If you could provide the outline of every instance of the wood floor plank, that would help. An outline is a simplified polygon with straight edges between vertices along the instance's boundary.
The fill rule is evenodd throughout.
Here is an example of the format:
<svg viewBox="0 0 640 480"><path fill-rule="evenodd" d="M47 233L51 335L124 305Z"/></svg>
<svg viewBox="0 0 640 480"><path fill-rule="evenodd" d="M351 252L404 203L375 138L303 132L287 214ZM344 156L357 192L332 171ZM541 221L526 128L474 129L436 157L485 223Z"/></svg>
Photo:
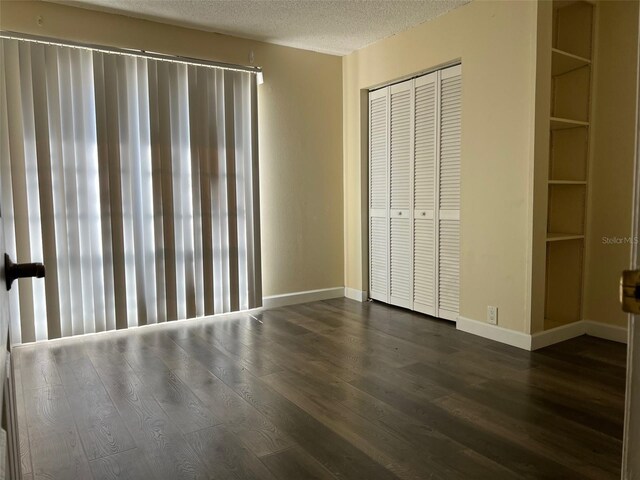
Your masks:
<svg viewBox="0 0 640 480"><path fill-rule="evenodd" d="M447 452L454 452L465 448L439 432L425 428L420 420L408 415L389 404L348 383L344 390L344 398L339 401L341 406L359 414L377 424L393 430L399 435L411 442L423 445L426 452L441 455Z"/></svg>
<svg viewBox="0 0 640 480"><path fill-rule="evenodd" d="M246 434L246 429L257 423L259 436L268 440L267 447L281 446L276 451L280 451L290 447L297 443L308 452L313 452L314 457L328 469L339 477L351 479L369 478L384 479L397 477L325 426L268 387L261 379L247 374L235 376L231 388L235 395L231 395L220 386L211 388L206 386L221 381L216 376L205 378L201 387L189 382L192 389L199 395L211 395L213 391L224 396L218 401L211 397L210 408L215 408L229 402L235 403L239 397L253 408L249 412L258 411L267 424L261 424L253 420L253 414L249 419L241 417L239 430L236 422L225 423L229 429L240 438ZM259 456L258 450L244 439L245 444ZM194 372L181 372L186 377Z"/></svg>
<svg viewBox="0 0 640 480"><path fill-rule="evenodd" d="M21 371L19 367L14 364L14 378L16 393L16 408L18 427L19 449L21 464L21 470L24 476L31 474L32 470L31 449L30 449L26 415L24 396Z"/></svg>
<svg viewBox="0 0 640 480"><path fill-rule="evenodd" d="M437 399L435 403L454 415L478 426L484 430L494 433L537 454L542 455L576 471L586 479L595 479L605 478L618 472L621 459L617 462L611 451L601 452L592 449L585 445L580 438L569 438L565 435L541 428L535 423L523 423L516 421L499 411L479 404L456 394L451 396Z"/></svg>
<svg viewBox="0 0 640 480"><path fill-rule="evenodd" d="M596 429L597 421L591 426L580 422L571 414L571 418L566 418L563 414L571 410L566 408L556 410L551 403L541 406L536 401L531 401L526 394L518 393L511 388L507 382L493 381L483 384L470 386L467 390L460 392L461 395L475 402L488 407L503 414L508 415L524 426L531 424L553 425L553 432L561 433L568 437L575 435L585 445L596 451L603 451L611 453L619 450L621 443L621 439L613 437Z"/></svg>
<svg viewBox="0 0 640 480"><path fill-rule="evenodd" d="M339 403L354 412L358 413L383 428L393 431L402 438L411 443L425 455L437 461L443 460L444 465L450 462L458 462L457 456L460 451L464 450L465 446L455 441L441 432L429 428L422 422L396 409L390 405L348 384L345 389L346 397Z"/></svg>
<svg viewBox="0 0 640 480"><path fill-rule="evenodd" d="M262 462L252 453L224 426L217 426L200 430L186 435L186 440L207 467L212 478L219 479L276 480Z"/></svg>
<svg viewBox="0 0 640 480"><path fill-rule="evenodd" d="M310 480L334 480L337 478L332 474L316 460L310 455L299 447L293 447L280 452L262 457L262 461L269 469L273 473L274 477L283 480L297 480L301 479Z"/></svg>
<svg viewBox="0 0 640 480"><path fill-rule="evenodd" d="M108 353L103 351L102 354L97 353L91 358L93 364L137 446L157 479L181 479L208 478L205 467L186 443L180 429L173 422L158 403L150 390L142 382L119 354Z"/></svg>
<svg viewBox="0 0 640 480"><path fill-rule="evenodd" d="M541 365L565 373L570 381L578 382L585 380L594 382L599 386L617 392L624 392L626 381L624 369L608 366L604 369L594 369L587 363L575 360L574 355L568 354L563 354L556 352L550 353L545 349L541 349L535 357L536 365Z"/></svg>
<svg viewBox="0 0 640 480"><path fill-rule="evenodd" d="M144 453L135 448L130 450L125 451L106 457L96 459L90 462L90 466L94 480L135 480L150 479L154 478L154 474L144 458Z"/></svg>
<svg viewBox="0 0 640 480"><path fill-rule="evenodd" d="M273 374L262 378L272 388L305 412L325 425L330 429L400 478L405 479L414 479L425 478L430 475L434 478L446 478L443 471L439 472L437 467L432 464L426 465L421 457L417 456L412 445L393 432L379 427L365 418L348 409L341 408L336 404L329 401L323 401L320 396L308 391L304 392L299 390L295 382L287 381L287 376L280 374Z"/></svg>
<svg viewBox="0 0 640 480"><path fill-rule="evenodd" d="M145 328L15 348L16 383L23 386L17 400L24 478L69 479L173 479L191 478L290 480L487 479L495 480L540 479L612 480L619 478L625 386L625 345L584 336L531 353L456 330L452 323L375 302L358 303L344 298Z"/></svg>
<svg viewBox="0 0 640 480"><path fill-rule="evenodd" d="M264 357L261 352L252 346L248 346L230 336L226 333L221 324L213 324L202 329L200 336L204 338L210 344L253 374L259 376L281 371L283 368Z"/></svg>
<svg viewBox="0 0 640 480"><path fill-rule="evenodd" d="M84 451L65 395L64 388L60 385L26 390L25 395L25 406L34 478L60 479L62 480L91 478L88 461Z"/></svg>
<svg viewBox="0 0 640 480"><path fill-rule="evenodd" d="M352 480L358 480L368 478L379 480L394 479L398 477L338 434L294 404L271 390L265 385L260 390L258 409L271 421L290 436L299 445L312 456L336 477Z"/></svg>
<svg viewBox="0 0 640 480"><path fill-rule="evenodd" d="M34 345L20 347L13 350L18 353L16 360L20 366L22 378L23 388L29 390L44 387L50 387L62 384L57 371L54 359L47 345L42 346Z"/></svg>
<svg viewBox="0 0 640 480"><path fill-rule="evenodd" d="M490 344L490 340L457 331L453 322L437 319L412 312L401 308L370 302L355 305L350 301L343 299L335 299L322 302L323 309L327 306L336 308L340 311L353 313L361 318L366 317L368 329L380 331L391 337L418 343L443 354L448 354L473 347Z"/></svg>
<svg viewBox="0 0 640 480"><path fill-rule="evenodd" d="M66 392L71 392L67 396L72 413L88 459L92 460L135 448L135 444L132 438L119 415L91 362L87 356L80 359L58 364L57 368Z"/></svg>
<svg viewBox="0 0 640 480"><path fill-rule="evenodd" d="M216 360L210 358L210 353L201 345L200 340L196 339L193 343L189 342L181 342L186 350L203 362L198 365L174 371L178 377L184 381L217 418L222 418L229 430L239 437L242 441L255 455L260 456L280 451L293 445L292 440L259 412L254 406L231 387L207 369L207 365L218 365ZM238 378L239 372L234 378Z"/></svg>
<svg viewBox="0 0 640 480"><path fill-rule="evenodd" d="M245 369L201 337L197 335L185 339L179 338L174 338L175 342L188 353L227 385L231 385L245 373Z"/></svg>
<svg viewBox="0 0 640 480"><path fill-rule="evenodd" d="M222 420L215 417L188 387L172 372L156 354L154 350L150 349L136 337L123 338L119 345L125 358L136 374L151 392L158 403L183 433L187 433L219 424Z"/></svg>
<svg viewBox="0 0 640 480"><path fill-rule="evenodd" d="M459 419L431 403L414 396L392 384L387 383L379 379L362 378L350 383L356 387L367 392L385 402L389 403L405 413L419 419L429 427L442 432L446 432L451 438L484 456L491 459L517 473L524 478L567 478L579 479L580 475L574 471L546 458L519 447L505 439L480 428L472 423Z"/></svg>
<svg viewBox="0 0 640 480"><path fill-rule="evenodd" d="M91 479L92 475L77 432L64 432L57 431L47 434L36 432L30 437L33 460L33 474L35 479L60 480L86 480Z"/></svg>
<svg viewBox="0 0 640 480"><path fill-rule="evenodd" d="M585 427L605 434L622 441L624 416L619 409L591 401L587 398L582 402L576 402L574 397L567 395L561 390L552 391L539 389L533 385L526 385L519 382L505 382L497 380L486 382L485 387L490 389L499 383L499 389L504 397L516 402L525 402L534 407L580 424Z"/></svg>
<svg viewBox="0 0 640 480"><path fill-rule="evenodd" d="M619 415L624 409L624 394L619 390L602 388L602 385L589 378L577 378L564 372L542 366L538 366L511 376L512 381L522 383L546 392L556 392L561 391L566 393L569 397L578 398L583 398L585 402L589 402L595 405L601 406L605 409L612 409Z"/></svg>
<svg viewBox="0 0 640 480"><path fill-rule="evenodd" d="M31 433L41 433L44 435L55 432L66 432L74 423L65 393L64 388L60 385L49 387L44 387L25 391L25 405L28 427Z"/></svg>

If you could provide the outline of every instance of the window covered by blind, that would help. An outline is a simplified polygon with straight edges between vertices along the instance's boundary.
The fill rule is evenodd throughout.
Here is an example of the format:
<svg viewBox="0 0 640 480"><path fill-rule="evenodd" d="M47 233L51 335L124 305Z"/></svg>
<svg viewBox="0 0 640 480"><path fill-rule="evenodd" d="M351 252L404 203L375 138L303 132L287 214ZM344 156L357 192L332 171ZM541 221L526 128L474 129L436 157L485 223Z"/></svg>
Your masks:
<svg viewBox="0 0 640 480"><path fill-rule="evenodd" d="M21 262L43 261L48 271L45 280L21 279L12 298L13 341L19 343L202 316L261 306L256 77L252 73L11 39L0 39L0 180L8 253Z"/></svg>

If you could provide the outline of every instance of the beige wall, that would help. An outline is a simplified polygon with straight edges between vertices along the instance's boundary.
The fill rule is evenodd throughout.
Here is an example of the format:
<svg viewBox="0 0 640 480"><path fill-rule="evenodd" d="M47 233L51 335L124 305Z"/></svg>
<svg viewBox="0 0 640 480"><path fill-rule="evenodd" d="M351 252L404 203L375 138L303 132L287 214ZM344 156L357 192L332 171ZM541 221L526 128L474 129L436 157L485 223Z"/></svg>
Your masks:
<svg viewBox="0 0 640 480"><path fill-rule="evenodd" d="M634 150L635 134L636 74L638 38L638 2L624 1L607 1L598 3L596 26L597 47L595 52L594 71L592 134L591 140L592 158L590 169L589 202L584 319L626 326L628 317L621 312L618 299L618 284L621 271L629 267L631 250L629 243L609 244L603 243L603 237L614 238L626 238L631 236Z"/></svg>
<svg viewBox="0 0 640 480"><path fill-rule="evenodd" d="M342 106L342 67L340 57L327 55L109 14L41 2L4 2L0 4L0 25L2 29L89 43L146 50L247 65L251 49L255 54L255 64L264 68L265 82L259 89L260 154L263 286L265 296L307 290L343 286ZM42 26L37 25L37 17L42 18Z"/></svg>
<svg viewBox="0 0 640 480"><path fill-rule="evenodd" d="M361 290L367 288L366 231L363 226L362 210L366 203L366 144L362 141L367 122L363 115L363 90L458 59L462 60L463 95L462 114L461 293L460 316L486 322L486 305L499 306L499 326L529 333L532 185L535 73L537 4L531 1L511 2L477 0L436 19L376 43L343 58L345 227L345 286Z"/></svg>

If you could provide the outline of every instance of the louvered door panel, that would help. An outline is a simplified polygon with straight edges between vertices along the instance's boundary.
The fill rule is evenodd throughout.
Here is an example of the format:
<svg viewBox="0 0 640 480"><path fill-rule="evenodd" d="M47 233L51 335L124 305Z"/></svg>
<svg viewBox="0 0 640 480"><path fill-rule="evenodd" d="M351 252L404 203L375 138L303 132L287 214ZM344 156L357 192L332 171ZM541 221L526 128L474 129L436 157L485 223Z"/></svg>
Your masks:
<svg viewBox="0 0 640 480"><path fill-rule="evenodd" d="M461 86L460 65L442 71L441 88L440 131L439 204L439 209L450 210L460 210L460 162L461 140Z"/></svg>
<svg viewBox="0 0 640 480"><path fill-rule="evenodd" d="M379 300L388 302L388 253L389 239L388 222L387 218L381 217L370 217L370 247L370 297Z"/></svg>
<svg viewBox="0 0 640 480"><path fill-rule="evenodd" d="M390 296L389 303L407 308L411 308L411 283L412 262L411 249L411 226L409 218L391 218L390 223Z"/></svg>
<svg viewBox="0 0 640 480"><path fill-rule="evenodd" d="M414 137L413 182L414 216L413 239L413 294L414 310L433 315L435 311L435 225L434 221L435 199L437 120L437 72L415 79Z"/></svg>
<svg viewBox="0 0 640 480"><path fill-rule="evenodd" d="M435 202L435 187L436 137L436 72L416 80L415 99L415 123L414 130L415 134L414 161L414 209L419 210L433 211Z"/></svg>
<svg viewBox="0 0 640 480"><path fill-rule="evenodd" d="M390 87L390 93L391 110L390 115L390 196L390 209L395 210L406 210L410 208L411 174L411 108L412 94L410 81Z"/></svg>
<svg viewBox="0 0 640 480"><path fill-rule="evenodd" d="M415 218L414 223L414 282L413 286L414 292L414 310L431 315L435 314L435 231L433 219L425 219Z"/></svg>
<svg viewBox="0 0 640 480"><path fill-rule="evenodd" d="M388 214L389 202L389 164L388 160L389 154L388 127L389 129L388 88L369 93L369 258L370 284L369 286L370 298L388 302L389 254L389 218Z"/></svg>
<svg viewBox="0 0 640 480"><path fill-rule="evenodd" d="M438 268L438 317L452 320L457 320L459 305L459 274L460 254L459 231L459 220L440 220L439 225L439 245Z"/></svg>
<svg viewBox="0 0 640 480"><path fill-rule="evenodd" d="M372 92L370 102L370 120L369 137L370 152L369 175L370 209L379 210L386 210L388 207L388 153L387 130L387 100L386 91L380 92ZM380 97L380 93L386 95Z"/></svg>
<svg viewBox="0 0 640 480"><path fill-rule="evenodd" d="M413 123L412 113L413 109L413 80L390 86L390 208L389 212L390 220L390 276L389 303L411 309L412 303L413 282L412 273L413 268L412 253L411 215L412 211L412 165L413 143L412 139Z"/></svg>
<svg viewBox="0 0 640 480"><path fill-rule="evenodd" d="M437 282L437 315L441 318L456 320L459 312L460 232L460 178L461 156L461 102L462 98L461 65L445 69L440 72L439 145L438 176L438 208L436 214L438 221L437 252L438 263Z"/></svg>

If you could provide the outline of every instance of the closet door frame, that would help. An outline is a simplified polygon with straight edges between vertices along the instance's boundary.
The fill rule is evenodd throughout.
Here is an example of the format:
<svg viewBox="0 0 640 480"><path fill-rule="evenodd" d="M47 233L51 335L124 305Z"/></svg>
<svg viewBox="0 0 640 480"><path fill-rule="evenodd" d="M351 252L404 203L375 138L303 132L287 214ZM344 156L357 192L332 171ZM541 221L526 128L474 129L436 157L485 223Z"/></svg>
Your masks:
<svg viewBox="0 0 640 480"><path fill-rule="evenodd" d="M461 74L461 63L459 60L421 74L407 80L396 82L369 91L367 103L369 109L367 130L368 146L368 186L371 187L371 161L372 157L371 124L371 101L382 97L386 97L386 128L385 137L387 156L386 209L371 209L371 191L369 191L367 209L368 226L367 237L370 246L367 260L369 267L369 298L448 320L456 321L459 313L441 309L439 303L440 220L455 220L460 222L460 210L440 212L441 117L442 79ZM421 85L432 81L435 75L435 116L434 127L435 133L434 174L434 211L424 211L425 217L433 219L434 256L433 287L433 308L414 301L414 243L415 219L423 216L422 210L415 210L415 132L416 88ZM391 209L391 93L406 89L408 84L411 97L410 106L411 113L410 118L411 139L410 144L410 209ZM392 297L391 290L391 219L398 216L409 217L410 233L410 252L411 256L409 281L410 297L409 301ZM372 272L371 267L371 218L386 218L387 247L386 256L386 295L371 289Z"/></svg>

